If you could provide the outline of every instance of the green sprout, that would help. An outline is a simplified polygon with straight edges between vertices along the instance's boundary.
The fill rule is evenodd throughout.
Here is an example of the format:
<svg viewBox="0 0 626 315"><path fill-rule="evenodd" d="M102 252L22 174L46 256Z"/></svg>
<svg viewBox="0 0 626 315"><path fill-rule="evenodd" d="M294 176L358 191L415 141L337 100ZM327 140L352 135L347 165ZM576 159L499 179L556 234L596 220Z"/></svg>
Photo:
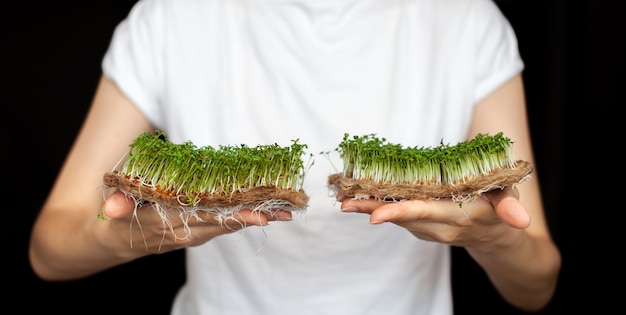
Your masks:
<svg viewBox="0 0 626 315"><path fill-rule="evenodd" d="M158 130L153 133L142 133L130 145L129 154L120 171L130 178L141 179L142 183L154 187L160 194L172 196L186 195L188 202L207 194L228 194L245 191L253 187L267 186L298 191L302 189L305 174L307 170L302 158L307 146L299 143L299 139L293 140L291 145L283 147L276 144L251 147L245 145L233 146L220 146L216 148L210 146L198 147L190 142L174 143L168 140L164 132Z"/></svg>
<svg viewBox="0 0 626 315"><path fill-rule="evenodd" d="M460 142L452 146L444 144L443 139L437 147L404 147L398 144L389 143L385 138L380 138L373 134L350 137L349 133L344 134L343 140L336 149L340 154L343 161L343 176L347 178L368 180L383 184L451 185L464 183L482 174L487 174L496 169L507 167L511 168L515 166L515 160L511 149L512 141L501 132L495 135L479 134L471 140Z"/></svg>

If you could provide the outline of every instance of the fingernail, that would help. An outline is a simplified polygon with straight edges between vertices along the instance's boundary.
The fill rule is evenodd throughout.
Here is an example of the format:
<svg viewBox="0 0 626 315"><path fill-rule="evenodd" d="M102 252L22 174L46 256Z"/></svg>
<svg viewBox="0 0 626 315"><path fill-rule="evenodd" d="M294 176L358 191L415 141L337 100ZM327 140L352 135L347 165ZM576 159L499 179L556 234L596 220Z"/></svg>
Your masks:
<svg viewBox="0 0 626 315"><path fill-rule="evenodd" d="M274 215L277 221L290 221L294 219L292 219L292 215L290 212L282 211L277 211Z"/></svg>
<svg viewBox="0 0 626 315"><path fill-rule="evenodd" d="M357 208L353 207L350 207L346 208L342 208L341 211L344 212L358 212L359 210Z"/></svg>

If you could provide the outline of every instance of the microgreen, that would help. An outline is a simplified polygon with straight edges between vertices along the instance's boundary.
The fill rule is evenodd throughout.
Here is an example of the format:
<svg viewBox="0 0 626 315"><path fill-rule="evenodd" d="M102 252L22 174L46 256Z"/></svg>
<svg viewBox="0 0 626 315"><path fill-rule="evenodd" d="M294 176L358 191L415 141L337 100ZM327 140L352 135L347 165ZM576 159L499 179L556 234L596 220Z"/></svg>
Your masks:
<svg viewBox="0 0 626 315"><path fill-rule="evenodd" d="M250 147L245 145L213 147L209 146L199 147L188 141L183 143L174 143L168 140L164 132L158 130L153 133L142 133L130 145L129 154L120 172L132 178L139 178L146 185L152 186L159 192L173 196L183 194L187 196L189 203L196 197L205 194L228 194L245 191L256 186L269 186L282 189L301 190L307 169L302 158L307 146L299 143L299 139L293 140L290 146L282 146L275 144Z"/></svg>
<svg viewBox="0 0 626 315"><path fill-rule="evenodd" d="M512 141L500 132L495 135L479 134L471 140L460 142L455 145L444 144L443 139L437 147L406 147L388 142L386 138L380 138L373 134L352 137L346 133L336 149L340 154L343 161L343 176L348 178L369 180L384 184L400 184L453 185L463 183L482 174L487 174L496 169L507 167L514 167L515 160L511 149Z"/></svg>

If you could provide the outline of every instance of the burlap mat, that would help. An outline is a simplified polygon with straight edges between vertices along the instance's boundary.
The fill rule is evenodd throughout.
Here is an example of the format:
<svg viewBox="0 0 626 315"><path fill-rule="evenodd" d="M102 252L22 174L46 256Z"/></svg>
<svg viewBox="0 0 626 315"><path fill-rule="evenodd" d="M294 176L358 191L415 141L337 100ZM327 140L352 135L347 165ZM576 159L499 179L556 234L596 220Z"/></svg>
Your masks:
<svg viewBox="0 0 626 315"><path fill-rule="evenodd" d="M528 178L533 169L529 162L518 160L513 168L504 168L495 170L488 174L484 174L467 181L467 182L455 185L425 185L403 184L382 184L367 180L355 180L350 178L346 178L340 173L334 174L329 176L328 181L329 188L334 191L340 193L343 197L352 198L360 196L373 197L378 199L391 201L396 200L406 200L417 199L422 200L444 198L463 199L470 198L484 192L494 189L513 185L521 182Z"/></svg>
<svg viewBox="0 0 626 315"><path fill-rule="evenodd" d="M248 190L241 192L235 192L231 194L208 194L197 196L191 201L186 194L170 195L164 194L156 190L154 186L147 185L143 183L138 179L131 179L124 175L117 172L109 172L103 175L103 181L105 186L111 188L116 188L120 190L131 194L141 199L158 203L164 206L178 207L183 206L192 206L200 208L226 208L244 204L249 205L270 200L283 201L293 205L292 209L287 208L283 210L296 210L306 208L308 197L303 190L297 191L286 189L281 189L274 187L264 186L254 187Z"/></svg>

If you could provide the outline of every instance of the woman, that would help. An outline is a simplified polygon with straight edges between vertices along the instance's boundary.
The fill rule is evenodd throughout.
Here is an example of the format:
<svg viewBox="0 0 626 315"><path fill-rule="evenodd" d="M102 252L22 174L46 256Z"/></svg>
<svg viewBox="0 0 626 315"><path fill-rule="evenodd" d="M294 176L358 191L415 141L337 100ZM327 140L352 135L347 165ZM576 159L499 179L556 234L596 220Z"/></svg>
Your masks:
<svg viewBox="0 0 626 315"><path fill-rule="evenodd" d="M169 215L174 233L164 232L162 217L148 205L135 212L135 203L119 191L102 200L102 176L116 166L138 134L163 130L172 142L190 141L199 146L239 144L291 143L292 138L306 144L311 153L334 150L344 134L375 134L408 146L435 146L441 142L456 143L483 134L503 133L512 139L515 158L534 163L521 74L523 66L512 29L492 1L384 0L313 1L309 0L140 0L116 30L102 64L103 75L86 120L34 226L30 249L31 263L37 275L46 280L69 280L85 277L144 256L185 248L188 279L176 297L171 314L453 314L450 280L450 246L463 246L485 271L502 297L518 309L531 311L543 308L553 296L561 261L546 224L537 171L522 185L488 192L461 208L452 200L416 200L393 203L330 197L325 180L342 164L338 157L319 158L307 172L304 189L311 198L304 216L284 210L260 215L247 208L236 213L241 224L222 224L208 212L201 221L180 222L175 208ZM175 238L189 228L189 237ZM108 220L96 220L101 210Z"/></svg>

